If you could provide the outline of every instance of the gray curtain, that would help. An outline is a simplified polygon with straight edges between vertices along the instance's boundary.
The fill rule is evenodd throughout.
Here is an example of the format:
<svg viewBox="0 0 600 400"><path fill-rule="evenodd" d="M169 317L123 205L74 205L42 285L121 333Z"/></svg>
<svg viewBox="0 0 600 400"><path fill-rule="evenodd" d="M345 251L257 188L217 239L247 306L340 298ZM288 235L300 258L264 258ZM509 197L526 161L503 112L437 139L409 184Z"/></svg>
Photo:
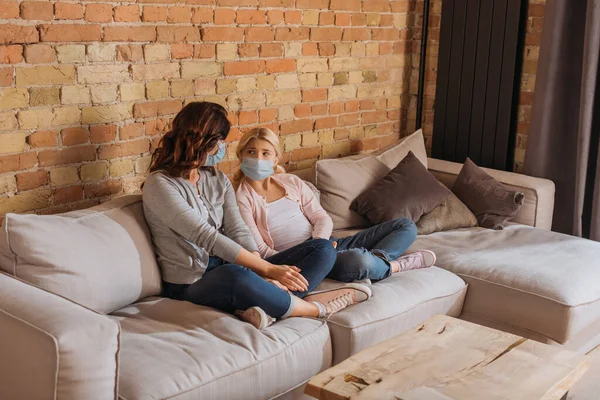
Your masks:
<svg viewBox="0 0 600 400"><path fill-rule="evenodd" d="M600 163L598 159L600 143L600 92L599 86L600 24L600 0L548 0L546 4L531 123L524 168L525 174L552 179L556 185L556 191L553 230L600 241Z"/></svg>

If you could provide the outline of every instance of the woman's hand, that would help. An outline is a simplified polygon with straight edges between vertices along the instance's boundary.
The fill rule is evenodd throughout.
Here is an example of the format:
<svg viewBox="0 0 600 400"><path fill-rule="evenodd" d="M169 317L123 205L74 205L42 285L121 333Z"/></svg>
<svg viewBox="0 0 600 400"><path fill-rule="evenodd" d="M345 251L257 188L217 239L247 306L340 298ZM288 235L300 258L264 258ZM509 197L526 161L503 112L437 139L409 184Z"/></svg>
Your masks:
<svg viewBox="0 0 600 400"><path fill-rule="evenodd" d="M291 291L285 286L278 281L273 279L267 278L262 278L264 279L268 282L272 283L272 284L281 289L287 292Z"/></svg>
<svg viewBox="0 0 600 400"><path fill-rule="evenodd" d="M304 277L300 273L300 269L294 266L282 265L274 265L272 264L267 273L266 277L277 281L290 290L295 291L303 292L308 290L308 283Z"/></svg>

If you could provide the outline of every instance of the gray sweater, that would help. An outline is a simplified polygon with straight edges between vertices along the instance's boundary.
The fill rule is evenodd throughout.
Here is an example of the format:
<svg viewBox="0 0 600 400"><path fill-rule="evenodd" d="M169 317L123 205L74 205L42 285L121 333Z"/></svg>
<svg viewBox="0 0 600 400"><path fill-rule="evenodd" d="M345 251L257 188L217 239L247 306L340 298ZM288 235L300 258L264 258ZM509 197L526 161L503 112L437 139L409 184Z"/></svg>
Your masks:
<svg viewBox="0 0 600 400"><path fill-rule="evenodd" d="M253 238L240 215L232 186L228 178L220 170L213 175L211 171L200 170L198 185L200 196L209 214L204 216L195 187L184 178L175 178L161 171L152 172L145 181L143 189L143 207L146 220L149 225L163 280L171 283L184 284L191 284L201 278L207 267L209 256L217 256L228 262L234 262L242 248L252 252L258 250ZM208 223L209 215L215 227Z"/></svg>

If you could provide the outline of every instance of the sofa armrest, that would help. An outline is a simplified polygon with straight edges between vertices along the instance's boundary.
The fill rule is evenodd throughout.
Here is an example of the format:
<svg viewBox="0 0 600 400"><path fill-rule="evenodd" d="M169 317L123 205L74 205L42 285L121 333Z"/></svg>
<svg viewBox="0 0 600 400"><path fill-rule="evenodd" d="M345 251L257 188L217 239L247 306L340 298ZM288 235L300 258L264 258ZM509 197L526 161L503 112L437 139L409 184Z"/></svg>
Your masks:
<svg viewBox="0 0 600 400"><path fill-rule="evenodd" d="M514 189L525 193L525 203L513 221L519 223L549 230L551 229L553 215L555 187L552 181L545 179L537 178L511 172L483 168L484 171L497 180ZM430 171L436 178L449 187L453 185L462 167L462 164L436 159L428 158L428 167Z"/></svg>
<svg viewBox="0 0 600 400"><path fill-rule="evenodd" d="M118 357L120 330L119 324L108 317L94 312L70 301L0 272L0 399L113 399L117 397Z"/></svg>

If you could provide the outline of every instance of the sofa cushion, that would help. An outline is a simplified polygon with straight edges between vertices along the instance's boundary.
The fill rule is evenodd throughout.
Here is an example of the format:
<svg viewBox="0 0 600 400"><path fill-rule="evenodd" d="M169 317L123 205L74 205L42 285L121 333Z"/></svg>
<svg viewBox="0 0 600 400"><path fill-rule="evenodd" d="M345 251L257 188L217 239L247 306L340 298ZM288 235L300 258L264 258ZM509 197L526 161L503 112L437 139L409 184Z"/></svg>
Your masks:
<svg viewBox="0 0 600 400"><path fill-rule="evenodd" d="M393 337L438 314L456 316L460 315L465 295L468 287L461 278L445 270L435 267L398 273L371 285L373 295L368 301L352 306L330 317L328 322L333 344L333 363L337 364L355 353L375 344ZM316 290L340 285L340 282L324 281Z"/></svg>
<svg viewBox="0 0 600 400"><path fill-rule="evenodd" d="M210 308L164 298L150 298L111 314L122 325L119 376L119 395L125 399L264 399L274 397L305 382L317 373L331 365L331 341L326 323L317 319L293 318L278 322L266 329L261 331L231 315Z"/></svg>
<svg viewBox="0 0 600 400"><path fill-rule="evenodd" d="M518 328L522 331L528 331L536 335L541 335L559 343L565 343L580 331L600 320L600 243L521 225L512 224L499 231L475 228L435 233L427 236L420 236L408 251L424 248L432 249L437 255L437 265L462 277L470 285L464 308L465 317Z"/></svg>
<svg viewBox="0 0 600 400"><path fill-rule="evenodd" d="M477 226L477 220L474 214L469 209L464 203L462 203L452 192L441 205L436 207L430 212L422 216L416 223L419 235L426 235L434 232L473 227Z"/></svg>
<svg viewBox="0 0 600 400"><path fill-rule="evenodd" d="M101 313L109 313L132 303L142 298L160 293L160 274L155 258L149 231L144 219L140 196L129 196L113 200L93 208L51 216L7 214L0 235L0 269L34 285L64 297Z"/></svg>

